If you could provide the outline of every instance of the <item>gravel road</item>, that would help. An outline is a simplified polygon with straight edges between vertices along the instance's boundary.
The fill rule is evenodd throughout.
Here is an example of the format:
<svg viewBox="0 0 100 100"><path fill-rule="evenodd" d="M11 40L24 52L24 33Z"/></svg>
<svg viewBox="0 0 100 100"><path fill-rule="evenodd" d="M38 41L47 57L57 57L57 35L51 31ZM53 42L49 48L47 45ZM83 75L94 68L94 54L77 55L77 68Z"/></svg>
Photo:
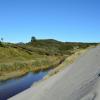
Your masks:
<svg viewBox="0 0 100 100"><path fill-rule="evenodd" d="M46 80L42 81L37 84L33 85L32 87L25 91L9 99L10 100L100 100L99 92L100 90L98 89L100 84L99 80L100 80L99 76L100 70L100 46L95 47L97 48L93 48L89 50L89 51L84 54L83 54L72 64L68 67L67 67L62 71L53 76Z"/></svg>

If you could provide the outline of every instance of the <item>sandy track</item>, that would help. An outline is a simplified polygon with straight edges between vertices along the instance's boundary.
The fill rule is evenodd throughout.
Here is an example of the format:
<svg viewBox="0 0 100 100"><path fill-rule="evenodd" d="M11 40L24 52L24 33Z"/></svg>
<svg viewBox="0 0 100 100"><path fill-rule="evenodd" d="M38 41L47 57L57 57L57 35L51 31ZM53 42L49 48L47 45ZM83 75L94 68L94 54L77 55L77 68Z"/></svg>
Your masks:
<svg viewBox="0 0 100 100"><path fill-rule="evenodd" d="M66 68L62 71L51 77L47 80L45 80L41 82L40 83L35 85L27 90L9 99L10 100L95 100L95 96L96 96L94 91L98 80L99 80L99 76L98 75L100 72L100 46L97 47L93 49L91 49L83 55L81 55L79 59L76 60L73 64ZM90 92L93 91L92 93Z"/></svg>

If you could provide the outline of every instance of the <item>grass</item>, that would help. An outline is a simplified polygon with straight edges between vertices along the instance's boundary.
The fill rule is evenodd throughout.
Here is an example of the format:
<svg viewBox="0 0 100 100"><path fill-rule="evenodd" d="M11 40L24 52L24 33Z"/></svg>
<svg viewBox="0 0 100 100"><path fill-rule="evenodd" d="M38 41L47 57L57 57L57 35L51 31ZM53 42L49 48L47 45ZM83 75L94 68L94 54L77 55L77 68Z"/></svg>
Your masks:
<svg viewBox="0 0 100 100"><path fill-rule="evenodd" d="M48 69L53 68L60 64L63 60L65 58L63 58L59 56L59 57L52 56L50 57L46 57L42 59L40 58L36 59L38 60L29 61L25 61L21 62L23 61L19 62L9 63L4 63L0 64L0 80L4 80L15 77L23 75L29 72L31 72L31 71L36 73L36 72L48 70Z"/></svg>
<svg viewBox="0 0 100 100"><path fill-rule="evenodd" d="M11 63L1 63L0 66L0 72L9 72L13 71L26 69L26 70L30 71L34 69L35 68L37 68L42 67L40 68L48 66L46 67L48 67L57 63L61 61L62 59L62 57L58 56L60 57L51 56L50 57L46 57L42 59L40 58L36 60L30 61L19 61Z"/></svg>
<svg viewBox="0 0 100 100"><path fill-rule="evenodd" d="M14 78L16 78L22 76L26 74L26 72L20 71L12 71L14 72L6 73L5 73L0 76L0 80L3 81L8 80Z"/></svg>
<svg viewBox="0 0 100 100"><path fill-rule="evenodd" d="M68 57L62 62L64 63L59 64L58 67L57 67L50 71L49 72L47 76L44 78L47 79L49 77L54 75L65 68L66 67L71 64L77 59L78 59L78 57L82 54L83 54L87 51L89 50L87 49L80 49L82 50L77 50L75 53Z"/></svg>
<svg viewBox="0 0 100 100"><path fill-rule="evenodd" d="M45 70L50 69L56 67L62 62L63 62L66 57L68 57L76 52L77 50L84 49L90 46L95 46L98 44L94 43L76 43L62 42L50 39L46 40L38 40L27 43L20 43L16 44L10 43L0 43L0 80L5 80L13 77L22 75L31 71L36 72L43 70Z"/></svg>

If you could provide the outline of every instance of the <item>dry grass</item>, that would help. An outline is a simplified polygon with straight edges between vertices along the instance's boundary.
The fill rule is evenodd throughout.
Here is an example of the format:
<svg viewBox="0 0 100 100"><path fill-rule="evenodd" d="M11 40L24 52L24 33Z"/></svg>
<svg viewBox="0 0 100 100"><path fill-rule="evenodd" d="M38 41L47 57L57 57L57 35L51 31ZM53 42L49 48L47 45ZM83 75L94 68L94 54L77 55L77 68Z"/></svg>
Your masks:
<svg viewBox="0 0 100 100"><path fill-rule="evenodd" d="M14 78L19 77L26 74L26 72L20 71L15 71L13 72L8 73L4 73L0 76L0 80L3 81Z"/></svg>
<svg viewBox="0 0 100 100"><path fill-rule="evenodd" d="M76 59L79 59L77 58L81 56L80 55L85 53L88 49L80 49L82 50L78 50L73 54L65 59L65 61L59 65L59 66L49 72L47 76L44 78L46 79L54 75L65 68L69 66L68 65L72 64Z"/></svg>
<svg viewBox="0 0 100 100"><path fill-rule="evenodd" d="M43 70L41 71L45 70L44 71L52 68L57 67L54 71L54 73L58 72L59 70L63 68L63 66L67 66L69 64L73 62L73 59L77 59L75 57L69 58L70 55L74 54L78 49L84 49L92 45L93 46L98 45L96 44L78 43L72 43L62 42L50 39L48 41L48 39L46 40L38 40L24 44L20 44L6 43L1 43L0 48L0 79L2 80L4 76L4 79L10 78L14 77L18 75L18 76L24 73L31 72L29 71L37 72ZM65 61L65 62L58 67L57 66L63 61L65 57L68 57Z"/></svg>
<svg viewBox="0 0 100 100"><path fill-rule="evenodd" d="M1 64L0 65L0 80L7 80L8 79L17 77L25 74L31 71L34 72L44 71L58 66L60 62L61 63L62 62L64 58L59 56L60 57L53 56L49 56L51 57L46 57L42 59L40 59L38 58L37 60L29 61L24 62L26 61L20 62L9 63L3 64L5 63Z"/></svg>

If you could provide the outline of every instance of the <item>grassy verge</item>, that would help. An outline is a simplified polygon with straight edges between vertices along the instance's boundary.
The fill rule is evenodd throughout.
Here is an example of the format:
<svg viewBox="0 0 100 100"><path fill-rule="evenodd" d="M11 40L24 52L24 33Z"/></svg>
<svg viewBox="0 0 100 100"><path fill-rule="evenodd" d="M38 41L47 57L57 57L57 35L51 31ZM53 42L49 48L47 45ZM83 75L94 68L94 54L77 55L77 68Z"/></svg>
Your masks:
<svg viewBox="0 0 100 100"><path fill-rule="evenodd" d="M73 63L80 55L86 53L84 52L88 51L89 47L88 49L84 49L78 50L73 54L65 59L64 62L59 65L57 65L59 66L50 71L46 77L43 78L46 79L47 79L52 76L59 72L65 68L69 65Z"/></svg>
<svg viewBox="0 0 100 100"><path fill-rule="evenodd" d="M59 56L55 57L57 56L51 56L47 57L47 56L41 59L41 58L36 59L38 60L30 61L17 62L11 63L4 63L0 64L0 81L6 80L17 77L21 76L29 72L35 72L44 71L49 69L54 68L56 67L64 61L64 57Z"/></svg>
<svg viewBox="0 0 100 100"><path fill-rule="evenodd" d="M22 76L26 74L26 72L20 71L15 71L13 72L7 73L3 73L0 77L0 81L3 81L8 80L14 78L16 78Z"/></svg>
<svg viewBox="0 0 100 100"><path fill-rule="evenodd" d="M54 68L56 67L57 67L54 72L54 73L58 71L61 68L56 66L58 66L60 64L64 61L65 57L68 57L75 53L78 50L85 49L91 46L95 46L98 44L94 43L76 43L62 42L50 39L46 39L48 40L39 40L33 41L26 43L20 43L16 44L12 43L7 43L1 42L0 47L0 80L7 80L7 79L23 75L27 73L33 71L31 72L36 72L43 71ZM67 60L65 64L66 66L71 62ZM75 59L74 57L73 59Z"/></svg>

